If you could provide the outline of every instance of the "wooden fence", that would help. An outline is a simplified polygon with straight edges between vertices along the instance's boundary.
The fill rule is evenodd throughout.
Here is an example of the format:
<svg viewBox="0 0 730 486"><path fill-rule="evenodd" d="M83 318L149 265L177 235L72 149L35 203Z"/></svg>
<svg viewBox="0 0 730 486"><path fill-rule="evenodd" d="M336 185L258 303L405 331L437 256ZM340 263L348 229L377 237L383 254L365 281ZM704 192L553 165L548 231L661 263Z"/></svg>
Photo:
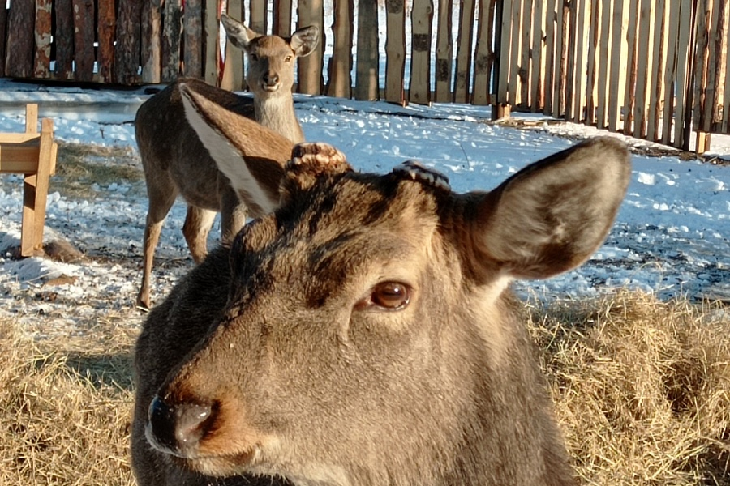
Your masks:
<svg viewBox="0 0 730 486"><path fill-rule="evenodd" d="M497 102L607 129L687 149L692 131L699 132L697 150L703 151L708 140L705 136L706 132L728 133L730 117L730 78L727 71L730 60L727 47L729 0L504 0L500 42Z"/></svg>
<svg viewBox="0 0 730 486"><path fill-rule="evenodd" d="M230 48L224 71L221 63L219 21L221 7L259 32L288 36L296 25L321 24L327 37L314 54L299 61L298 92L364 99L383 99L398 103L452 102L496 105L543 113L686 148L692 131L730 133L730 81L727 43L729 0L378 0L334 0L12 0L9 9L0 9L0 76L29 79L49 79L134 85L170 82L180 75L197 77L229 89L244 90L242 54ZM379 30L385 31L384 49L381 55ZM332 47L326 57L324 46L328 39Z"/></svg>

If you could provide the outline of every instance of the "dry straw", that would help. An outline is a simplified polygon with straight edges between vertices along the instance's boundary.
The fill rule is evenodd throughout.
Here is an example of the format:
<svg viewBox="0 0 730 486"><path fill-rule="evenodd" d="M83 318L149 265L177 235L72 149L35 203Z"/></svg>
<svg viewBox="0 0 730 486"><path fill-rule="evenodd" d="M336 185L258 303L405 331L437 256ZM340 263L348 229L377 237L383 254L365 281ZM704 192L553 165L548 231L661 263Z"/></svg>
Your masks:
<svg viewBox="0 0 730 486"><path fill-rule="evenodd" d="M680 301L665 303L646 295L628 292L600 300L529 305L530 329L539 346L541 362L546 373L581 483L593 485L730 485L730 310L722 305L696 304ZM49 485L132 486L128 449L132 401L131 350L134 336L102 326L85 340L58 338L38 343L19 335L17 323L0 319L0 485Z"/></svg>

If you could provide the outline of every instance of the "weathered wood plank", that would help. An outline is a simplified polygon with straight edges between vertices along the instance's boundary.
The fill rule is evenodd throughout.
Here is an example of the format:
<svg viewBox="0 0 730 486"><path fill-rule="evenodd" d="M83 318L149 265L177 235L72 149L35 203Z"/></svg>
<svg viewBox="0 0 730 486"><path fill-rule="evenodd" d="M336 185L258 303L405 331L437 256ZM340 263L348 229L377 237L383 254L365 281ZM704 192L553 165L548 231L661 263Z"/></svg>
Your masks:
<svg viewBox="0 0 730 486"><path fill-rule="evenodd" d="M725 71L724 97L723 110L723 117L721 129L722 133L730 133L730 47L726 43L725 50L726 48ZM729 24L726 28L730 28Z"/></svg>
<svg viewBox="0 0 730 486"><path fill-rule="evenodd" d="M219 41L219 0L205 0L204 17L205 54L204 69L204 78L207 83L213 86L219 86L219 58L220 54Z"/></svg>
<svg viewBox="0 0 730 486"><path fill-rule="evenodd" d="M679 98L678 87L679 83L677 82L676 77L678 70L678 39L680 35L680 4L681 0L669 0L666 5L668 13L667 35L668 39L666 68L664 74L665 96L663 102L663 120L661 140L663 144L670 144L672 136L672 124L675 112L674 105L675 98ZM679 119L676 123L681 123Z"/></svg>
<svg viewBox="0 0 730 486"><path fill-rule="evenodd" d="M250 28L262 35L266 35L268 31L267 4L267 0L250 0ZM303 13L308 14L302 11L307 9L307 6L312 7L316 6L314 2L306 2L308 5L301 5L305 2L300 2L299 10L300 16ZM301 18L300 19L299 27L310 25L309 23L302 23ZM321 28L324 24L319 24Z"/></svg>
<svg viewBox="0 0 730 486"><path fill-rule="evenodd" d="M674 146L689 151L689 138L691 130L693 88L692 90L693 54L689 47L695 43L696 11L692 4L682 0L680 8L680 35L678 43L678 59L676 115Z"/></svg>
<svg viewBox="0 0 730 486"><path fill-rule="evenodd" d="M379 96L379 65L378 36L378 23L377 2L360 1L358 5L358 24L355 98L361 100L377 100Z"/></svg>
<svg viewBox="0 0 730 486"><path fill-rule="evenodd" d="M33 77L42 79L49 78L50 74L51 33L51 15L52 5L51 0L36 0L35 5L35 49L34 70Z"/></svg>
<svg viewBox="0 0 730 486"><path fill-rule="evenodd" d="M385 90L384 97L386 101L397 103L404 103L404 97L405 49L405 0L385 0L386 14L386 38L385 49L386 57L385 80Z"/></svg>
<svg viewBox="0 0 730 486"><path fill-rule="evenodd" d="M713 127L718 99L718 92L717 88L721 73L720 74L721 63L722 43L724 36L723 24L719 20L724 18L724 12L726 1L714 0L712 6L711 23L709 27L708 47L709 53L707 68L707 80L704 97L704 103L701 130L708 132L713 131Z"/></svg>
<svg viewBox="0 0 730 486"><path fill-rule="evenodd" d="M162 49L162 81L166 83L172 82L179 76L180 70L180 55L182 35L182 23L183 19L182 0L165 0L165 6Z"/></svg>
<svg viewBox="0 0 730 486"><path fill-rule="evenodd" d="M558 42L556 49L556 67L555 65L556 78L553 83L554 87L553 100L553 117L567 116L566 110L567 70L567 64L569 49L569 24L570 4L565 0L558 0L556 7L556 26L558 30L557 38Z"/></svg>
<svg viewBox="0 0 730 486"><path fill-rule="evenodd" d="M479 7L479 18L475 56L473 88L473 103L479 105L485 105L492 102L492 97L493 87L490 86L493 74L494 56L493 39L495 35L494 29L496 6L497 0L480 0Z"/></svg>
<svg viewBox="0 0 730 486"><path fill-rule="evenodd" d="M113 82L114 65L114 45L116 26L116 17L115 4L114 0L98 0L98 56L97 54L98 78L99 82L105 83L109 83ZM158 68L157 73L157 77L151 77L150 80L144 79L145 82L159 82L159 0L155 0L158 2L156 13L157 17ZM151 29L154 25L154 19L148 16L147 18L143 18L142 25L142 29ZM149 0L145 3L153 3Z"/></svg>
<svg viewBox="0 0 730 486"><path fill-rule="evenodd" d="M138 71L141 61L141 31L140 27L142 6L140 0L126 0L118 4L117 27L117 44L115 52L115 81L124 84L138 84L141 80Z"/></svg>
<svg viewBox="0 0 730 486"><path fill-rule="evenodd" d="M94 0L73 0L75 37L74 35L75 57L75 79L78 81L89 82L93 81L93 72L95 59L94 44L95 37L94 26L95 7ZM137 25L139 25L139 19Z"/></svg>
<svg viewBox="0 0 730 486"><path fill-rule="evenodd" d="M579 5L576 19L577 29L577 48L574 69L574 73L575 89L573 93L574 97L573 121L580 122L584 120L584 108L586 107L587 91L587 80L585 74L587 67L587 60L590 29L589 30L590 15L592 3L598 0L582 0Z"/></svg>
<svg viewBox="0 0 730 486"><path fill-rule="evenodd" d="M351 94L352 80L351 74L352 66L352 58L354 15L354 0L335 0L334 7L334 15L332 28L334 39L333 55L330 66L328 89L327 94L330 96L350 98Z"/></svg>
<svg viewBox="0 0 730 486"><path fill-rule="evenodd" d="M569 27L568 42L568 47L566 55L566 64L565 70L566 74L565 85L565 120L574 121L575 104L574 99L575 95L576 57L577 44L580 42L578 38L578 23L577 19L578 11L578 0L568 0L568 23Z"/></svg>
<svg viewBox="0 0 730 486"><path fill-rule="evenodd" d="M599 52L599 40L601 33L601 19L600 0L594 0L589 11L589 28L586 71L587 75L586 90L586 110L585 125L596 125L595 112L598 101L598 91L597 87L598 67L601 59L597 59Z"/></svg>
<svg viewBox="0 0 730 486"><path fill-rule="evenodd" d="M536 112L541 110L543 102L542 89L542 84L544 80L543 63L543 51L545 30L544 29L544 22L545 0L534 0L533 9L533 17L531 30L533 39L532 41L530 66L530 104L532 112Z"/></svg>
<svg viewBox="0 0 730 486"><path fill-rule="evenodd" d="M638 44L638 11L640 0L630 0L628 16L629 20L627 34L628 54L626 84L625 92L624 123L624 133L628 135L633 134L633 126L634 111L636 92L636 84L638 63L637 62L638 56L637 52Z"/></svg>
<svg viewBox="0 0 730 486"><path fill-rule="evenodd" d="M451 101L452 97L451 91L452 83L453 43L452 25L453 19L453 0L439 0L436 47L435 96L435 101L441 103Z"/></svg>
<svg viewBox="0 0 730 486"><path fill-rule="evenodd" d="M636 91L634 109L634 119L633 136L636 138L645 138L646 134L646 95L649 84L649 67L651 64L649 48L649 42L651 37L652 9L653 0L642 0L641 3L638 25L638 37Z"/></svg>
<svg viewBox="0 0 730 486"><path fill-rule="evenodd" d="M54 43L56 47L56 56L54 68L56 79L65 80L70 80L74 79L73 65L74 49L74 20L72 0L54 0L54 5L56 24L54 35Z"/></svg>
<svg viewBox="0 0 730 486"><path fill-rule="evenodd" d="M708 21L711 15L711 0L698 0L697 8L696 27L695 31L697 34L695 45L695 51L693 65L694 81L692 108L693 118L693 124L696 129L703 126L702 113L702 109L704 101L704 92L707 81L707 51L709 43L708 26Z"/></svg>
<svg viewBox="0 0 730 486"><path fill-rule="evenodd" d="M203 17L202 0L185 0L184 16L183 18L184 26L183 30L184 38L183 65L183 76L200 79L203 75L203 48L202 27Z"/></svg>
<svg viewBox="0 0 730 486"><path fill-rule="evenodd" d="M509 73L509 104L516 105L520 102L519 95L519 66L521 50L520 51L521 41L521 20L523 0L512 0L511 14L511 29L512 29L510 42Z"/></svg>
<svg viewBox="0 0 730 486"><path fill-rule="evenodd" d="M292 0L273 0L273 34L288 38L292 33L291 29L292 19ZM334 0L336 4L340 0ZM352 24L350 28L352 29Z"/></svg>
<svg viewBox="0 0 730 486"><path fill-rule="evenodd" d="M0 8L0 77L4 77L5 75L6 48L7 32L7 23L8 17L6 8Z"/></svg>
<svg viewBox="0 0 730 486"><path fill-rule="evenodd" d="M597 101L596 126L604 130L607 126L609 87L610 82L609 73L609 63L612 58L611 25L612 18L611 5L615 0L602 0L601 5L601 28L598 55Z"/></svg>
<svg viewBox="0 0 730 486"><path fill-rule="evenodd" d="M556 47L558 43L556 35L558 31L556 23L557 19L556 4L556 0L548 0L546 8L545 29L546 29L545 38L545 57L543 112L545 115L552 114L554 97L553 92L553 84L556 77L557 67L554 61L559 58L556 55Z"/></svg>
<svg viewBox="0 0 730 486"><path fill-rule="evenodd" d="M411 63L409 93L409 100L414 103L427 104L430 100L431 82L431 54L432 24L434 9L433 0L414 0L411 18L411 30L412 34L411 47Z"/></svg>
<svg viewBox="0 0 730 486"><path fill-rule="evenodd" d="M315 95L321 94L323 81L322 71L324 47L326 40L324 34L324 12L322 0L299 0L298 9L298 28L302 28L314 24L320 26L321 30L320 35L320 40L316 49L309 56L298 59L298 92ZM371 25L366 28L372 28Z"/></svg>
<svg viewBox="0 0 730 486"><path fill-rule="evenodd" d="M35 2L27 0L26 1L14 2L8 16L6 64L6 75L10 77L23 78L30 78L33 74L34 36L35 10Z"/></svg>
<svg viewBox="0 0 730 486"><path fill-rule="evenodd" d="M530 103L529 96L530 80L530 50L531 46L530 39L531 37L530 26L532 15L533 0L523 0L522 4L521 25L520 30L521 34L520 45L520 60L518 76L520 99L517 104L522 105L523 109L529 109Z"/></svg>
<svg viewBox="0 0 730 486"><path fill-rule="evenodd" d="M610 131L617 132L620 121L620 110L623 105L624 101L621 90L623 86L620 82L626 72L626 58L628 55L628 46L625 41L626 37L626 26L624 23L624 2L620 1L613 2L611 42L612 46L610 60L610 65L608 103L608 128Z"/></svg>
<svg viewBox="0 0 730 486"><path fill-rule="evenodd" d="M461 0L460 19L460 26L457 41L457 53L455 83L455 94L454 101L457 103L470 103L470 80L472 53L475 0Z"/></svg>
<svg viewBox="0 0 730 486"><path fill-rule="evenodd" d="M652 72L652 80L649 86L649 101L647 121L647 130L646 139L652 141L658 141L658 130L660 118L660 101L662 92L663 76L662 77L665 52L664 42L665 30L664 18L665 20L665 0L655 0L653 11L654 22L653 49L654 54L651 68Z"/></svg>
<svg viewBox="0 0 730 486"><path fill-rule="evenodd" d="M238 48L233 46L229 39L226 36L225 47L225 61L222 75L220 83L221 88L232 91L241 91L245 88L244 71L244 53ZM228 0L226 4L227 8L227 14L232 18L244 22L245 18L244 6L242 0ZM224 36L224 29L222 29L219 35Z"/></svg>

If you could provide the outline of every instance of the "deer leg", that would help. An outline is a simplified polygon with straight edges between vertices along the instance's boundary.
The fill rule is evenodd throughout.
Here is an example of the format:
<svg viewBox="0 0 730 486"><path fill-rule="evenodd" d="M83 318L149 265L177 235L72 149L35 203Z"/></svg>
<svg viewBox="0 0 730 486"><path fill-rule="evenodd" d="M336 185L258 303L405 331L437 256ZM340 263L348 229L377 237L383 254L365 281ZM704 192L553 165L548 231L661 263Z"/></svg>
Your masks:
<svg viewBox="0 0 730 486"><path fill-rule="evenodd" d="M207 237L216 215L216 211L212 211L204 209L188 204L185 222L182 230L193 258L196 263L201 263L207 254Z"/></svg>
<svg viewBox="0 0 730 486"><path fill-rule="evenodd" d="M141 285L137 300L137 305L145 309L149 309L150 302L149 293L149 282L153 265L154 253L158 244L163 222L174 202L176 195L176 191L171 183L168 190L159 191L148 183L148 211L144 233L143 248L143 276Z"/></svg>
<svg viewBox="0 0 730 486"><path fill-rule="evenodd" d="M225 183L227 187L223 188L219 188L221 195L221 234L222 242L231 242L235 236L246 223L246 208L245 204L241 202L239 198L235 192L226 181Z"/></svg>

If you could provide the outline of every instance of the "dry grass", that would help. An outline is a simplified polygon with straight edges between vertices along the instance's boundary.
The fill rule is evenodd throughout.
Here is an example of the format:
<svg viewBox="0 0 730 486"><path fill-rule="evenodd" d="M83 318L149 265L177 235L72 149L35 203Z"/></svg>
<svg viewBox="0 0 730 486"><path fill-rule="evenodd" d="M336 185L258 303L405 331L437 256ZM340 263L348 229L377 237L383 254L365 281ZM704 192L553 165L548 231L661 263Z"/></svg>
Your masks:
<svg viewBox="0 0 730 486"><path fill-rule="evenodd" d="M38 345L26 338L20 337L16 326L8 320L0 320L0 485L72 485L127 486L133 484L128 455L129 429L132 407L130 337L120 334L111 342L88 343L85 348L72 349L67 346L68 342L48 342ZM48 351L51 347L62 350Z"/></svg>
<svg viewBox="0 0 730 486"><path fill-rule="evenodd" d="M546 309L534 308L531 330L542 350L541 360L548 377L567 441L583 484L620 485L730 485L730 309L719 305L693 305L683 301L662 303L650 296L636 293L623 293L600 302L561 303Z"/></svg>
<svg viewBox="0 0 730 486"><path fill-rule="evenodd" d="M561 422L583 483L606 485L730 485L730 309L708 305L695 306L686 302L662 303L642 294L625 293L597 302L584 301L531 307L531 330L540 347L542 363L551 384ZM37 344L19 336L14 323L0 320L0 485L132 485L128 452L130 411L132 406L131 347L134 336L124 332L95 332L93 342L62 338Z"/></svg>

